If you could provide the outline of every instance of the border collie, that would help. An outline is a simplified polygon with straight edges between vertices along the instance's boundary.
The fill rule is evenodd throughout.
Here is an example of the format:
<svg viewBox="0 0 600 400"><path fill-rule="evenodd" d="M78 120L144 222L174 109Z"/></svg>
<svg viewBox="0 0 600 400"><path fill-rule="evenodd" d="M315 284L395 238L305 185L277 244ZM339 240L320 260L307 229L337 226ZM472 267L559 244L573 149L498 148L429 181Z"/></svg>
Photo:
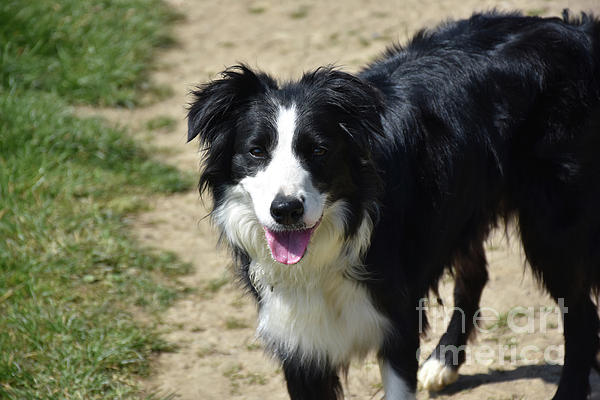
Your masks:
<svg viewBox="0 0 600 400"><path fill-rule="evenodd" d="M220 78L197 88L188 112L189 140L199 137L205 157L199 189L213 194L212 218L233 255L240 279L256 299L259 308L257 332L269 352L281 361L291 399L342 399L339 373L346 371L351 360L373 351L379 356L386 400L414 398L418 374L425 388L437 389L455 381L472 328L460 329L462 313L456 312L435 350L418 373L419 303L437 284L444 270L452 270L455 277L454 305L471 318L476 311L487 276L483 243L491 229L508 218L515 216L527 259L535 275L555 299L564 301L565 360L555 399L584 399L589 391L588 375L596 363L599 323L596 306L590 298L600 285L600 20L584 13L574 19L565 11L563 18L524 17L515 13L488 12L417 33L405 47L391 47L383 56L354 76L329 66L304 74L299 81L282 83L242 65L225 70ZM461 349L457 357L448 357L443 350L450 347Z"/></svg>

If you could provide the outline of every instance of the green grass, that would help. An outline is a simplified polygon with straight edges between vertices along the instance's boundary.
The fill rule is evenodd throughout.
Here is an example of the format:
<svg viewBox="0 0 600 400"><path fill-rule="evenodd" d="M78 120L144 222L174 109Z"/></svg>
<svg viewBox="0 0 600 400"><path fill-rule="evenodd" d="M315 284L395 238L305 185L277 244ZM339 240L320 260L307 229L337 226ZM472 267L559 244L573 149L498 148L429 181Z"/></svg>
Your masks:
<svg viewBox="0 0 600 400"><path fill-rule="evenodd" d="M142 248L128 237L124 228L126 215L142 208L144 195L178 191L190 187L190 181L175 170L150 160L147 154L120 131L108 128L99 121L78 119L66 111L60 99L52 95L0 92L0 111L6 118L0 118L0 130L3 134L0 158L0 271L0 398L30 399L49 398L119 398L136 392L135 385L131 384L131 375L145 373L150 352L165 347L155 332L136 325L128 311L139 305L150 311L166 306L179 292L163 278L185 272L187 267L169 254L155 254Z"/></svg>
<svg viewBox="0 0 600 400"><path fill-rule="evenodd" d="M309 13L310 9L310 7L306 5L300 5L296 10L291 13L290 14L290 18L295 19L302 19L307 17Z"/></svg>
<svg viewBox="0 0 600 400"><path fill-rule="evenodd" d="M248 12L251 14L262 14L266 11L266 7L265 7L261 5L250 5L248 8Z"/></svg>
<svg viewBox="0 0 600 400"><path fill-rule="evenodd" d="M225 323L225 327L227 330L231 330L244 329L249 327L249 325L244 321L243 320L232 317L228 318Z"/></svg>
<svg viewBox="0 0 600 400"><path fill-rule="evenodd" d="M206 291L211 294L217 293L217 292L229 282L229 277L224 276L224 277L213 279L208 282L205 287L205 291Z"/></svg>
<svg viewBox="0 0 600 400"><path fill-rule="evenodd" d="M174 129L177 123L177 122L174 118L167 116L158 116L147 121L146 126L147 129L153 131L159 130L166 131Z"/></svg>
<svg viewBox="0 0 600 400"><path fill-rule="evenodd" d="M525 11L525 14L528 16L543 16L543 14L547 13L548 9L544 7L541 8L529 9Z"/></svg>
<svg viewBox="0 0 600 400"><path fill-rule="evenodd" d="M165 27L172 17L158 0L77 1L9 0L0 3L0 399L115 399L143 397L138 387L137 376L148 373L149 359L153 352L170 350L151 322L143 324L131 314L138 310L150 320L182 292L176 285L176 277L188 270L189 266L177 260L174 255L143 248L127 235L127 224L131 214L144 209L147 196L186 190L191 187L191 179L176 170L153 161L148 153L121 130L108 127L102 120L76 118L69 109L69 104L77 103L133 105L143 85L153 48L167 43Z"/></svg>
<svg viewBox="0 0 600 400"><path fill-rule="evenodd" d="M24 88L56 93L69 101L108 105L134 105L140 97L140 90L150 90L145 78L155 48L171 43L167 32L168 22L178 17L159 0L1 0L0 5L0 85L6 88Z"/></svg>
<svg viewBox="0 0 600 400"><path fill-rule="evenodd" d="M267 381L267 377L257 373L245 372L242 364L238 363L232 365L223 372L223 376L229 379L230 383L230 393L234 395L240 393L240 386L245 385L266 385Z"/></svg>

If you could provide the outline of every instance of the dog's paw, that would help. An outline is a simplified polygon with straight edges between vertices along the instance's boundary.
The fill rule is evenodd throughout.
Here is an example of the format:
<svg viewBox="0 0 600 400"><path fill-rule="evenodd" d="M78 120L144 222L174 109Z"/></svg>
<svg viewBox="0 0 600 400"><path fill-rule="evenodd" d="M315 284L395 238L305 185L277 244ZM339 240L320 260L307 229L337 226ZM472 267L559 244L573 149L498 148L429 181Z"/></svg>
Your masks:
<svg viewBox="0 0 600 400"><path fill-rule="evenodd" d="M418 374L418 380L422 388L431 391L438 391L457 380L459 375L458 371L446 365L434 358L430 358L420 367Z"/></svg>

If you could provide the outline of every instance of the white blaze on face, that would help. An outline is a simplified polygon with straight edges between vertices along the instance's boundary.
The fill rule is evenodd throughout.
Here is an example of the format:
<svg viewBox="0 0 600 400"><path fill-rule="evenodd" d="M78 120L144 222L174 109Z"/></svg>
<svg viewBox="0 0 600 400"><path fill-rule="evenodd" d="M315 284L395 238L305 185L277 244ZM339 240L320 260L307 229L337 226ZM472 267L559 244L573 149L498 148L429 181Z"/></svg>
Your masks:
<svg viewBox="0 0 600 400"><path fill-rule="evenodd" d="M275 227L276 223L272 217L270 211L271 204L277 194L294 197L303 201L304 209L303 221L306 227L312 227L317 223L322 214L326 196L318 192L312 183L310 174L303 166L293 150L294 137L296 133L298 115L294 104L287 108L279 107L275 118L277 134L276 145L271 155L271 159L268 165L254 176L244 178L240 183L245 190L250 194L256 215L261 225L269 227Z"/></svg>

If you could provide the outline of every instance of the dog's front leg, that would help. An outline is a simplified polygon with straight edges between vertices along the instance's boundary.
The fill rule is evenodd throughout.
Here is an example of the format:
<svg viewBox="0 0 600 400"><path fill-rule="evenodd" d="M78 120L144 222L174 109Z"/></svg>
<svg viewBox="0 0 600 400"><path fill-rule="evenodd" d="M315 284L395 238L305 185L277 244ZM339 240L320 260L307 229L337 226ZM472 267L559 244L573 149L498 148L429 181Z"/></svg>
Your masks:
<svg viewBox="0 0 600 400"><path fill-rule="evenodd" d="M327 365L317 362L299 362L294 359L289 359L283 362L283 368L286 380L288 392L292 400L338 400L343 398L343 393L339 378L335 369Z"/></svg>
<svg viewBox="0 0 600 400"><path fill-rule="evenodd" d="M385 395L385 400L411 400L415 399L415 391L414 384L409 383L409 379L396 368L394 366L391 361L384 359L380 359L380 369Z"/></svg>
<svg viewBox="0 0 600 400"><path fill-rule="evenodd" d="M379 353L379 362L383 386L385 393L385 400L411 400L415 399L416 386L417 380L418 360L417 355L419 343L419 339L418 332L411 333L405 332L405 335L393 335L393 338L388 338L384 346Z"/></svg>

